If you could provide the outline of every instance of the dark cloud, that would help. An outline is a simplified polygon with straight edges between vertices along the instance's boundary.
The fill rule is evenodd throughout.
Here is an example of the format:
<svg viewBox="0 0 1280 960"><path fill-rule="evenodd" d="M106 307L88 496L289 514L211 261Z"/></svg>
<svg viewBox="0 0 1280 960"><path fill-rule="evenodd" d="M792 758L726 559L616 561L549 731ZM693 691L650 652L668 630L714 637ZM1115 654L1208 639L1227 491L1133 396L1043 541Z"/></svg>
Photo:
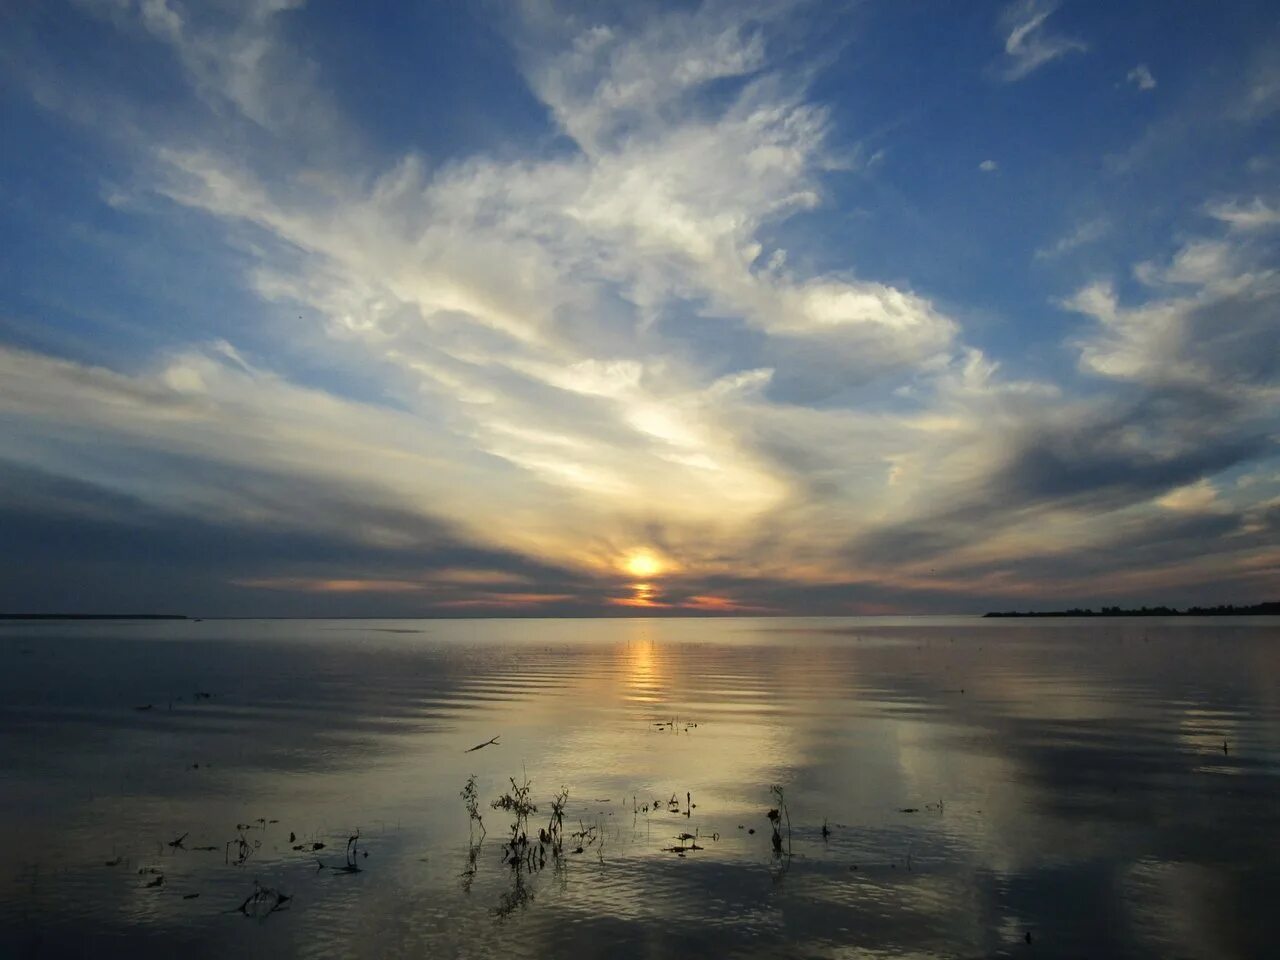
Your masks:
<svg viewBox="0 0 1280 960"><path fill-rule="evenodd" d="M1031 423L1008 438L1006 457L985 476L952 494L951 502L921 517L875 530L852 545L851 554L862 561L905 562L941 558L950 551L980 541L1053 509L1098 515L1143 503L1181 486L1264 456L1275 447L1264 426L1246 418L1244 406L1214 391L1181 387L1143 391L1126 403L1094 406L1085 413L1059 414L1039 424Z"/></svg>
<svg viewBox="0 0 1280 960"><path fill-rule="evenodd" d="M1246 531L1244 517L1232 511L1185 514L1164 512L1119 523L1108 541L1072 552L1032 553L1010 560L967 567L966 574L979 579L992 574L1017 579L1024 583L1040 583L1060 597L1064 593L1052 584L1092 582L1091 595L1077 598L1085 605L1107 595L1107 576L1138 571L1156 571L1209 556L1230 554L1275 545L1274 532ZM1202 581L1182 590L1195 592L1191 602L1182 595L1151 596L1150 601L1183 605L1187 603L1234 602L1242 598L1239 584L1222 592L1221 584ZM1230 583L1231 577L1224 573L1221 579Z"/></svg>
<svg viewBox="0 0 1280 960"><path fill-rule="evenodd" d="M1024 436L1010 459L992 479L992 493L1003 508L1049 504L1109 509L1136 502L1259 456L1269 443L1264 435L1222 432L1196 439L1186 436L1189 421L1180 421L1172 431L1164 415L1147 416L1156 401L1148 398L1131 408L1056 429ZM1209 418L1209 410L1196 408L1196 419ZM1132 437L1143 434L1147 437L1135 444Z"/></svg>
<svg viewBox="0 0 1280 960"><path fill-rule="evenodd" d="M1275 291L1250 289L1242 293L1221 298L1188 312L1185 342L1181 352L1187 360L1221 378L1220 385L1227 388L1237 384L1272 384L1280 374L1280 300Z"/></svg>
<svg viewBox="0 0 1280 960"><path fill-rule="evenodd" d="M278 521L215 520L162 509L89 483L0 461L0 527L6 534L6 551L1 561L0 611L161 611L220 614L367 613L428 613L437 601L453 599L448 590L390 597L375 592L333 594L236 586L235 581L299 579L389 579L424 576L442 570L474 570L509 576L510 580L484 586L485 593L580 593L589 582L562 569L515 554L467 542L441 522L403 511L362 503L338 491L295 482L276 494L292 497L299 518L311 515L326 522L309 527ZM395 530L401 535L396 545L378 545L360 537L367 530ZM238 476L241 489L263 478Z"/></svg>

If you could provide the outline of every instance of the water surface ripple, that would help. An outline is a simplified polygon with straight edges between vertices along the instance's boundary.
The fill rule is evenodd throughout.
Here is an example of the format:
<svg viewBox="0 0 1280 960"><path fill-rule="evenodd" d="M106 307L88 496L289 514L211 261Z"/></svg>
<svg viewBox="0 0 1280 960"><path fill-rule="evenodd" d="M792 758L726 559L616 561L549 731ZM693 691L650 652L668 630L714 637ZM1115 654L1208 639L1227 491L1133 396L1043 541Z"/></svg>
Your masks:
<svg viewBox="0 0 1280 960"><path fill-rule="evenodd" d="M1016 957L1257 958L1276 951L1275 899L1280 895L1280 622L1273 620L984 621L968 618L501 621L239 621L0 624L0 810L7 827L7 865L0 873L0 942L4 956L258 957ZM583 833L540 870L515 871L501 861L509 816L487 802L527 775L538 807L532 829L545 825L556 790L567 787L566 832ZM773 784L782 785L791 822L790 855L773 853L767 816ZM475 845L459 790L475 774L488 837ZM276 911L236 911L257 884L290 896ZM358 872L344 872L346 838L359 831Z"/></svg>

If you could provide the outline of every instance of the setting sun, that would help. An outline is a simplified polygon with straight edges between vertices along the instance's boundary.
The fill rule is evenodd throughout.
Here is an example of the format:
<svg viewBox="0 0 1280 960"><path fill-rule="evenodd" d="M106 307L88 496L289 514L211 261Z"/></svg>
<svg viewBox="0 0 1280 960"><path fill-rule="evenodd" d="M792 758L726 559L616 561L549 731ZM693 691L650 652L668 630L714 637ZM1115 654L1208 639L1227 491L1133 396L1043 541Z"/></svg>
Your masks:
<svg viewBox="0 0 1280 960"><path fill-rule="evenodd" d="M646 578L655 576L661 573L663 569L663 565L655 555L647 551L638 551L629 555L624 562L625 570L630 574L637 577Z"/></svg>

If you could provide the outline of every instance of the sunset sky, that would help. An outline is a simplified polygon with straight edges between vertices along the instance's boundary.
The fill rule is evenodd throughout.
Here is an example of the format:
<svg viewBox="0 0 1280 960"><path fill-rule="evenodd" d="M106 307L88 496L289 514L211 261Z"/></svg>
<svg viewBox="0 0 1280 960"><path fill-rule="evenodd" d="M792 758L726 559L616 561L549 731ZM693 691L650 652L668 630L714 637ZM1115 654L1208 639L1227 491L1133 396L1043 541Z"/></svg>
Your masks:
<svg viewBox="0 0 1280 960"><path fill-rule="evenodd" d="M1280 598L1280 22L1274 2L759 3L295 2L288 0L12 0L0 15L0 611L170 611L201 615L381 615L960 612L1066 604L1251 602Z"/></svg>

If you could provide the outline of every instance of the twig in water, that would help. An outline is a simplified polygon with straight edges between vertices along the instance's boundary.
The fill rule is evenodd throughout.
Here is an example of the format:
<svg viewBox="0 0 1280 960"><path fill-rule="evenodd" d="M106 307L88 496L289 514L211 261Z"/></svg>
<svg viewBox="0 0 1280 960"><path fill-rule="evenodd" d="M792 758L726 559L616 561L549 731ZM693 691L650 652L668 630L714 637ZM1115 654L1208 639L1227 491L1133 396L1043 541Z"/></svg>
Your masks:
<svg viewBox="0 0 1280 960"><path fill-rule="evenodd" d="M483 743L477 745L464 751L465 752L474 752L490 745L500 745L498 742L498 735Z"/></svg>
<svg viewBox="0 0 1280 960"><path fill-rule="evenodd" d="M353 873L360 872L360 867L358 866L357 859L359 853L358 846L358 842L360 835L358 829L357 832L349 837L346 850L346 865L334 868L340 872L349 873ZM365 853L366 858L369 854Z"/></svg>

